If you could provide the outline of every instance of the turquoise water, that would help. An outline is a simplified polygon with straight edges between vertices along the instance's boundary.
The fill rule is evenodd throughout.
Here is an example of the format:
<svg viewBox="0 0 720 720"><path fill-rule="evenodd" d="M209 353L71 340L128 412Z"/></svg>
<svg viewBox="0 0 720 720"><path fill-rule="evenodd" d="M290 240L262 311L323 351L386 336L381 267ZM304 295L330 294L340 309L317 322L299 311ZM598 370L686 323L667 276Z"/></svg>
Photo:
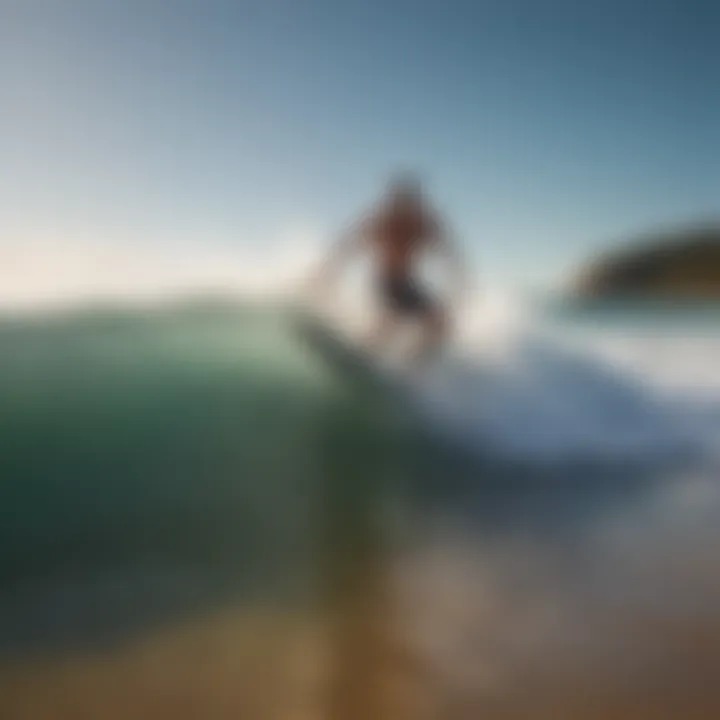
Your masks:
<svg viewBox="0 0 720 720"><path fill-rule="evenodd" d="M364 503L373 503L378 480L395 467L404 443L378 398L365 391L361 398L331 374L293 335L283 314L270 309L192 303L154 311L86 311L54 318L6 319L0 326L0 548L0 577L6 589L46 579L146 564L223 569L244 584L287 583L328 542L324 534L363 536Z"/></svg>
<svg viewBox="0 0 720 720"><path fill-rule="evenodd" d="M317 534L340 533L368 521L368 507L377 504L378 494L395 485L421 487L430 503L458 487L483 486L482 506L472 510L486 520L506 498L488 497L487 478L496 486L520 481L513 468L469 466L454 451L437 447L398 424L392 397L337 377L294 335L288 317L279 309L197 301L152 309L87 309L56 316L30 316L0 320L0 547L0 578L10 587L51 574L144 562L233 566L244 579L258 573L285 577L311 543L333 543ZM632 308L614 303L587 307L558 303L549 308L553 316L583 327L593 324L643 326L692 317L693 322L718 327L717 305L677 308L669 316L656 303ZM576 472L548 479L539 468L524 480L536 511L538 502L555 500L548 487L576 481Z"/></svg>
<svg viewBox="0 0 720 720"><path fill-rule="evenodd" d="M70 636L74 641L104 623L123 635L129 612L169 617L168 607L181 614L223 599L311 600L352 581L353 569L383 551L390 529L409 527L413 545L440 523L442 536L469 533L468 546L480 565L491 549L529 541L528 559L544 548L583 548L590 528L603 532L603 518L626 517L633 528L669 476L683 484L683 469L666 463L602 468L598 463L619 434L656 418L656 406L627 381L616 383L614 366L584 365L549 348L535 348L527 358L538 388L512 375L512 363L493 370L474 357L459 390L482 410L476 422L500 422L502 433L470 435L472 458L422 430L387 392L334 372L300 340L288 315L278 308L189 301L152 309L87 309L54 316L5 317L0 329L0 652ZM553 312L580 327L593 326L593 311L606 328L627 320L631 329L653 325L638 310L632 319L621 309L588 310L566 306ZM564 462L577 427L592 427L591 440L604 449L586 464ZM651 345L640 359L649 369L664 361L681 376L687 375L688 346L681 342L677 359ZM91 585L100 578L105 591L66 598L70 588ZM502 463L488 458L505 441L512 441ZM387 520L387 507L407 513L405 521ZM703 340L697 357L705 362L709 345ZM649 446L669 446L664 432ZM713 323L710 311L703 311L702 322ZM470 418L463 429L474 430L476 421Z"/></svg>

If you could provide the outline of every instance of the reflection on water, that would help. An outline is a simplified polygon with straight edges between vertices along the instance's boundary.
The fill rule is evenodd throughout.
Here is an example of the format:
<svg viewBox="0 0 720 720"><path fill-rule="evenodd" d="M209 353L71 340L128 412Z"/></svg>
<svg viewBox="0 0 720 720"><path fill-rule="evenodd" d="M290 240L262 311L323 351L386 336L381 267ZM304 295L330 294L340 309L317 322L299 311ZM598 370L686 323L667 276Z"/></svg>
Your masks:
<svg viewBox="0 0 720 720"><path fill-rule="evenodd" d="M549 472L464 464L396 424L384 398L338 386L312 359L264 328L261 334L231 313L223 319L213 310L214 325L200 313L73 326L5 331L0 388L8 401L0 421L16 442L4 455L3 590L0 594L0 717L11 720L149 718L389 719L560 718L711 718L720 712L720 565L715 552L720 526L720 488L714 467L621 472L588 467ZM280 368L263 361L267 354L283 360ZM227 342L243 336L242 350Z"/></svg>
<svg viewBox="0 0 720 720"><path fill-rule="evenodd" d="M711 681L720 666L720 564L713 549L717 542L720 495L714 478L687 478L648 496L644 504L600 518L586 527L560 534L459 532L452 522L430 533L423 547L414 549L402 576L409 601L403 613L409 632L434 670L436 696L444 704L443 717L528 717L599 717L638 716L645 717L705 717L720 706L720 693Z"/></svg>

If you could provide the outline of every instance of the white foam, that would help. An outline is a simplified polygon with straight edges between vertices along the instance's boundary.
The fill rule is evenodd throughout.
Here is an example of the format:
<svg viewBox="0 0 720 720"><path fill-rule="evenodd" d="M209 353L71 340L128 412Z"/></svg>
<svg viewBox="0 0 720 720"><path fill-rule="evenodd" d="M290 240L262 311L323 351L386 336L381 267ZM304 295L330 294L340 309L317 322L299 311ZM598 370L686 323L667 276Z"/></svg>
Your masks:
<svg viewBox="0 0 720 720"><path fill-rule="evenodd" d="M555 462L582 460L604 463L657 461L684 453L698 457L713 454L720 443L720 324L714 337L704 333L657 332L651 335L583 329L580 333L548 324L544 316L496 299L486 316L477 311L475 324L465 326L459 355L437 368L417 389L424 411L465 444L520 461Z"/></svg>

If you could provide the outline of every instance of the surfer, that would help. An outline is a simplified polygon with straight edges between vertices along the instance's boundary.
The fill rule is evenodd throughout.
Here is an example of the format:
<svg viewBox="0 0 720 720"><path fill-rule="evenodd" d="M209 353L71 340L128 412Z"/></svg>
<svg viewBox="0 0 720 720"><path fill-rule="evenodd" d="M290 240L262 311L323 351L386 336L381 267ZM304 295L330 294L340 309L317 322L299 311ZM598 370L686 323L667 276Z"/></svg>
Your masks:
<svg viewBox="0 0 720 720"><path fill-rule="evenodd" d="M443 255L454 271L454 286L457 291L464 286L462 261L444 225L425 199L420 181L410 175L403 175L393 180L378 207L350 227L332 248L322 267L319 279L323 288L336 275L340 267L359 252L368 252L373 260L375 277L374 290L380 302L381 314L368 342L374 348L384 345L391 339L401 321L414 320L419 322L422 331L421 340L412 360L423 363L446 342L449 322L447 305L439 301L418 279L417 261L426 251L437 252Z"/></svg>

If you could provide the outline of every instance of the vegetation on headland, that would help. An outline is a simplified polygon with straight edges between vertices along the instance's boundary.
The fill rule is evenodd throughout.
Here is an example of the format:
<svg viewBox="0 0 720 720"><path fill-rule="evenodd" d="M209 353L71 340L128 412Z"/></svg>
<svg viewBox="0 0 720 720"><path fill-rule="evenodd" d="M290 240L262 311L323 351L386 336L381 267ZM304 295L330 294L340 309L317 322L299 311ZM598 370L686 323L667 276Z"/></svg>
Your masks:
<svg viewBox="0 0 720 720"><path fill-rule="evenodd" d="M618 252L611 253L591 263L582 270L575 284L576 293L586 298L632 297L639 298L698 299L720 299L720 223L654 235L647 235Z"/></svg>

